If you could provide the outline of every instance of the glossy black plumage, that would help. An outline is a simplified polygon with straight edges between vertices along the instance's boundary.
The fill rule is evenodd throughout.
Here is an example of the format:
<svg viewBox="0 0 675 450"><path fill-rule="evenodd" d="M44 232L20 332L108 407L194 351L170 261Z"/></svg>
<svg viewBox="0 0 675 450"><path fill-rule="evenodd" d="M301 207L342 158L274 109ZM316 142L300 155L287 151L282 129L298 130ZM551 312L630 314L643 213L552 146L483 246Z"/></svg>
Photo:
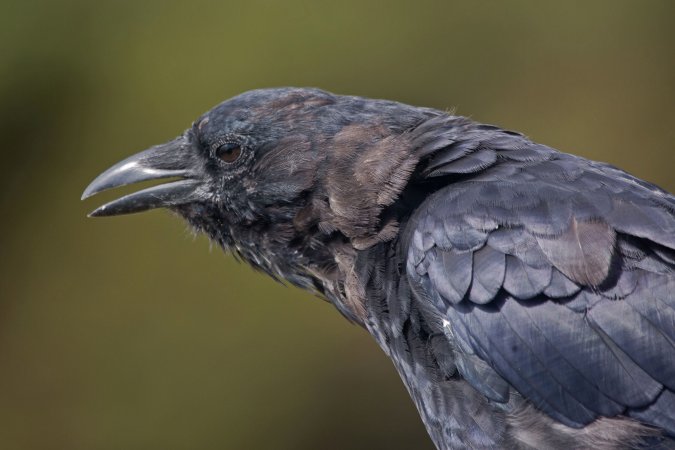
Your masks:
<svg viewBox="0 0 675 450"><path fill-rule="evenodd" d="M338 96L307 88L252 91L222 104L197 120L192 128L171 144L171 153L158 146L149 160L162 160L159 170L182 170L195 188L188 195L169 186L147 204L116 201L112 214L164 206L172 208L215 241L268 274L324 295L349 319L365 327L394 362L438 448L671 448L675 443L675 197L616 168L555 151L515 133L429 109L376 100ZM86 195L133 180L148 165L146 152L142 161L132 164L133 176L114 170L91 184ZM243 148L239 161L222 163L213 150L224 142Z"/></svg>

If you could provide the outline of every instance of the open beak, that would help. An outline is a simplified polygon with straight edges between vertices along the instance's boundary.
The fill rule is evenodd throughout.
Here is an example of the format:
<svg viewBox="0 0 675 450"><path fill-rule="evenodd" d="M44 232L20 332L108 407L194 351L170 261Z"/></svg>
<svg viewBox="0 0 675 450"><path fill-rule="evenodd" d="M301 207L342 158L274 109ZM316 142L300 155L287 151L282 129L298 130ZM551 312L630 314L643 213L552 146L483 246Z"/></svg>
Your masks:
<svg viewBox="0 0 675 450"><path fill-rule="evenodd" d="M123 160L106 170L90 183L82 194L82 200L108 189L127 185L138 182L166 178L181 178L179 180L147 188L102 205L90 213L89 217L109 216L140 212L155 208L176 206L199 199L199 185L203 183L195 178L196 174L190 169L190 145L185 137L181 136L167 143L152 147Z"/></svg>

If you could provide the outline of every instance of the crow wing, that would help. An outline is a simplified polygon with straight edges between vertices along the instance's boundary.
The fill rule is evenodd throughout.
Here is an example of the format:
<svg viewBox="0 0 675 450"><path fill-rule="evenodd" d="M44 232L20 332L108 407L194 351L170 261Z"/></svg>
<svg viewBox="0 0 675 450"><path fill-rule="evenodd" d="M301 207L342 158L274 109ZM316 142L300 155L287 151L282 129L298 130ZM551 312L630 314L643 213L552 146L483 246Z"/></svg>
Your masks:
<svg viewBox="0 0 675 450"><path fill-rule="evenodd" d="M406 272L416 300L432 307L441 328L454 347L457 368L467 381L494 402L507 402L504 380L537 407L567 426L582 427L598 417L629 416L675 434L675 197L611 166L560 153L515 134L479 125L472 129L449 132L440 127L423 130L418 147L422 166L414 181L421 186L441 186L414 213L406 228L407 253Z"/></svg>

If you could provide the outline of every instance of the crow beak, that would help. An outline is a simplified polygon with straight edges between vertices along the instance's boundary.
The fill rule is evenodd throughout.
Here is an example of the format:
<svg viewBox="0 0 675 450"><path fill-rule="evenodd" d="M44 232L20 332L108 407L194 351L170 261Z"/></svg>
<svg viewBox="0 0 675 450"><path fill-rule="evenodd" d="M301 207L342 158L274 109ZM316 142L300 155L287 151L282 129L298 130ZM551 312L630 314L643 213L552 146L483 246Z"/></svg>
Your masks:
<svg viewBox="0 0 675 450"><path fill-rule="evenodd" d="M185 137L181 136L167 143L153 147L129 157L109 168L90 183L82 194L82 200L108 189L127 185L138 182L166 178L183 178L179 180L158 185L127 195L98 207L87 216L91 217L108 216L142 212L150 209L175 206L187 203L198 199L200 193L198 187L203 183L195 178L196 174L189 168L191 146Z"/></svg>

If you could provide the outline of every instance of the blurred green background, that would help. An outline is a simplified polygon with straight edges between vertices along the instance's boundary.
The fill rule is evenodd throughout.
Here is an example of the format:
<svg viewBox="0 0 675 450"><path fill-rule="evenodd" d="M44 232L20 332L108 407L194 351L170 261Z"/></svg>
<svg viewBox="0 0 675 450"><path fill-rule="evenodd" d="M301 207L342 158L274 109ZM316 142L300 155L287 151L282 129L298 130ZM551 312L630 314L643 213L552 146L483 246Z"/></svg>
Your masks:
<svg viewBox="0 0 675 450"><path fill-rule="evenodd" d="M563 150L612 163L672 191L675 142L675 1L509 2L483 1L464 2L158 1L5 1L0 2L0 128L2 132L0 318L0 449L431 449L431 444L393 367L365 333L343 320L331 306L300 291L280 285L225 256L201 237L194 239L180 220L163 211L103 220L86 219L87 212L119 191L80 203L80 193L96 174L125 156L181 133L198 115L220 101L248 89L283 85L316 86L336 92L386 98L440 108L456 107L459 114L524 132L534 139Z"/></svg>

